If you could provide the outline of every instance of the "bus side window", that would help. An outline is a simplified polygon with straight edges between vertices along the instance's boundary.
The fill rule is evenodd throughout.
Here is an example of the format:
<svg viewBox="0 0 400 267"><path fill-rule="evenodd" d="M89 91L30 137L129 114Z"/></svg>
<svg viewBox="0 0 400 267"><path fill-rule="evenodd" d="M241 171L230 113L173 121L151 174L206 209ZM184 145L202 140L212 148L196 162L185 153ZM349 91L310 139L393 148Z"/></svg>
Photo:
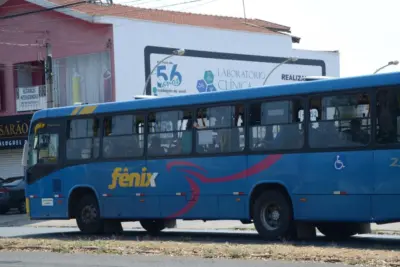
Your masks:
<svg viewBox="0 0 400 267"><path fill-rule="evenodd" d="M178 155L181 154L187 154L191 153L191 128L186 125L192 120L190 111L184 110L177 110L175 111L151 112L148 116L148 125L149 129L148 138L148 150L147 152L149 156Z"/></svg>
<svg viewBox="0 0 400 267"><path fill-rule="evenodd" d="M311 108L318 111L317 123L311 120L309 127L309 143L311 148L330 148L334 147L365 146L370 142L370 126L369 99L366 93L361 92L359 93L347 94L334 96L316 97L311 98L310 103Z"/></svg>
<svg viewBox="0 0 400 267"><path fill-rule="evenodd" d="M244 125L243 121L244 105L235 105L233 106L221 106L198 109L197 111L198 119L197 117L198 124L196 126L196 151L199 153L229 153L242 151L244 148Z"/></svg>
<svg viewBox="0 0 400 267"><path fill-rule="evenodd" d="M304 110L304 102L300 99L292 99L294 100L262 102L255 103L250 106L250 126L249 130L250 140L250 149L255 151L264 150L299 149L302 148L304 143L303 128L303 120L301 117L301 110Z"/></svg>
<svg viewBox="0 0 400 267"><path fill-rule="evenodd" d="M398 88L379 90L377 91L376 100L377 123L376 130L376 139L378 143L383 144L390 144L399 143L400 139L400 88Z"/></svg>
<svg viewBox="0 0 400 267"><path fill-rule="evenodd" d="M90 119L74 119L69 121L68 124L69 128L68 129L66 146L67 150L66 156L68 160L82 160L93 159L98 158L99 154L99 136L100 138L99 120L95 118Z"/></svg>
<svg viewBox="0 0 400 267"><path fill-rule="evenodd" d="M117 158L134 157L138 157L143 155L143 138L141 138L137 125L144 122L144 116L138 115L118 115L116 116L108 116L104 118L103 155L106 158Z"/></svg>

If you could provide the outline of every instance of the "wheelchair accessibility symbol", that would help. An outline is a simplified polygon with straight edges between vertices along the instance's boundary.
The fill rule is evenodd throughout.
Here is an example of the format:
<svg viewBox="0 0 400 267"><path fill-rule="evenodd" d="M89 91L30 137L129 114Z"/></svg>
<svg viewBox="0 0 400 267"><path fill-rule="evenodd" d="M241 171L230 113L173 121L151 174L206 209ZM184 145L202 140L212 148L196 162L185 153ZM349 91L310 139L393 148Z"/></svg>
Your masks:
<svg viewBox="0 0 400 267"><path fill-rule="evenodd" d="M345 166L342 160L341 160L339 155L338 156L337 154L336 159L334 163L334 166L336 170L343 170L341 169L345 168Z"/></svg>

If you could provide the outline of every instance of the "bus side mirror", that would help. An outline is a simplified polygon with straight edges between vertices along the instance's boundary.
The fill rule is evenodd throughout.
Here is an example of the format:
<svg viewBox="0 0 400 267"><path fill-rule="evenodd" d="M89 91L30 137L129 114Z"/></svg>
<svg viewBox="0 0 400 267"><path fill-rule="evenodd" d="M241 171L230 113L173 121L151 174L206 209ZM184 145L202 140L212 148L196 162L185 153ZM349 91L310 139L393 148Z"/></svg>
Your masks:
<svg viewBox="0 0 400 267"><path fill-rule="evenodd" d="M23 167L26 167L27 166L28 156L28 150L29 148L28 141L25 140L25 141L23 149L22 159L22 163L21 163Z"/></svg>

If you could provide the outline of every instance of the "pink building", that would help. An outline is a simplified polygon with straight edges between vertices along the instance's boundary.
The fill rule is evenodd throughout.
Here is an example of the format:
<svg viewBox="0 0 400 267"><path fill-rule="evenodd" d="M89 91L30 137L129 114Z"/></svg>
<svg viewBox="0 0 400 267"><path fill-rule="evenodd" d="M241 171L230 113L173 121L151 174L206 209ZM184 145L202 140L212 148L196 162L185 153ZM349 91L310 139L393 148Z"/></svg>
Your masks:
<svg viewBox="0 0 400 267"><path fill-rule="evenodd" d="M21 160L23 142L27 139L29 121L33 111L47 107L48 101L45 84L46 79L45 68L47 45L51 45L53 77L53 106L61 106L70 105L76 102L86 102L90 103L111 101L115 99L114 95L113 54L112 46L113 42L113 26L108 24L91 23L83 17L69 16L58 11L42 11L50 7L51 3L46 1L38 1L42 6L37 5L21 0L0 0L0 177L4 178L22 175ZM28 15L15 15L27 12L33 12Z"/></svg>

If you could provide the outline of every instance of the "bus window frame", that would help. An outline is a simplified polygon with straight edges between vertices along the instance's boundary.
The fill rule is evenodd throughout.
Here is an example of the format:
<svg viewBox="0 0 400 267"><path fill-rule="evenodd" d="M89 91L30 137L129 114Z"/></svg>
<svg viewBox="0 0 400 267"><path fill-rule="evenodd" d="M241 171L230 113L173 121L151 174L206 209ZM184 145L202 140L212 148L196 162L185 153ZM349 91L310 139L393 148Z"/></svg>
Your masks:
<svg viewBox="0 0 400 267"><path fill-rule="evenodd" d="M374 117L375 119L373 120L374 126L373 130L374 138L374 142L375 150L386 149L391 150L400 148L400 142L396 144L397 143L386 144L378 143L376 139L377 123L377 106L376 108L377 102L377 98L376 98L379 91L386 90L396 89L400 91L400 84L394 86L393 85L391 86L380 87L375 90L374 93L373 98L374 96L374 106L373 104L374 112Z"/></svg>
<svg viewBox="0 0 400 267"><path fill-rule="evenodd" d="M307 96L306 94L301 94L299 95L288 95L262 98L249 100L246 104L246 123L245 121L247 143L245 144L245 148L246 154L250 155L271 154L285 154L304 153L307 148L305 144L308 144L308 126L307 122L309 115ZM302 123L304 128L303 139L303 146L300 148L282 149L260 150L254 150L250 149L250 135L248 132L251 127L249 122L250 120L250 109L251 105L256 104L269 102L292 101L296 99L302 101L305 109L304 114L304 119Z"/></svg>
<svg viewBox="0 0 400 267"><path fill-rule="evenodd" d="M378 90L387 89L395 89L399 86L385 86L380 88L372 87L366 87L343 89L326 92L304 93L296 95L292 94L252 99L229 101L214 101L209 103L194 105L171 106L163 108L147 108L127 111L109 112L76 116L69 116L64 118L66 132L69 120L78 119L91 119L95 118L99 120L100 138L99 156L95 159L66 160L66 155L60 155L60 159L64 159L65 165L82 164L90 162L101 162L136 159L137 160L152 160L191 157L197 158L208 157L221 157L226 156L249 155L280 153L284 154L303 153L330 152L371 150L372 149L393 147L393 149L398 148L400 144L391 144L389 145L377 144L375 139L376 129L376 112L376 95ZM148 156L148 144L149 124L148 117L149 113L164 112L182 110L191 111L194 117L197 116L197 110L200 109L227 106L235 106L237 105L243 105L244 109L244 117L245 121L243 126L245 133L245 146L242 151L215 153L198 153L196 150L196 131L192 128L192 153L187 154L152 156ZM338 147L326 148L310 148L309 143L310 107L310 102L311 98L358 94L359 93L365 93L369 96L370 102L371 136L369 144L365 146ZM250 106L257 103L283 101L293 101L300 100L305 108L303 124L304 128L304 138L303 147L296 149L281 149L261 151L252 151L249 146L250 144L250 137L249 133L250 125ZM129 157L103 158L104 118L117 115L131 115L144 117L143 148L143 155L138 157ZM67 139L65 134L65 142Z"/></svg>
<svg viewBox="0 0 400 267"><path fill-rule="evenodd" d="M137 112L134 112L130 111L128 112L120 112L104 113L98 114L102 116L97 116L101 119L100 126L100 153L99 158L102 162L113 161L123 160L124 161L132 159L137 160L144 160L145 156L146 142L145 144L146 138L146 123L147 117L146 113L141 111ZM104 157L104 153L103 155L104 150L103 146L105 134L104 120L108 117L123 116L125 115L138 116L143 116L144 119L143 124L144 122L143 143L143 147L142 154L141 156L123 157L124 156L118 157ZM117 135L120 136L130 136L125 134L126 135ZM139 133L135 135L139 136Z"/></svg>
<svg viewBox="0 0 400 267"><path fill-rule="evenodd" d="M192 152L188 154L181 154L173 155L175 154L167 155L148 155L148 137L149 133L151 134L149 131L149 114L154 113L164 112L183 111L190 111L193 117L195 110L193 106L189 106L183 105L185 106L178 106L170 107L166 108L146 109L144 113L145 115L145 128L144 137L145 135L144 142L144 156L146 160L168 159L175 158L180 158L191 157L193 156L194 146L193 133L194 129L192 129L191 134L192 135L191 150ZM180 131L171 131L171 133L176 133Z"/></svg>
<svg viewBox="0 0 400 267"><path fill-rule="evenodd" d="M229 152L211 153L200 153L196 150L197 144L197 131L193 126L192 131L192 151L191 156L197 158L217 157L230 156L248 155L247 148L247 135L245 131L245 145L242 151ZM220 101L192 106L193 111L193 115L195 115L196 119L198 118L197 113L198 109L203 109L228 106L233 106L242 105L244 108L244 123L243 128L246 132L247 122L246 124L247 114L247 110L248 110L247 106L248 102L242 101L236 100L238 101ZM214 130L219 129L227 129L227 127L212 127L214 128L209 128ZM228 128L231 129L233 128Z"/></svg>
<svg viewBox="0 0 400 267"><path fill-rule="evenodd" d="M104 116L102 116L98 114L84 114L86 115L70 116L69 116L65 118L64 136L64 144L65 148L64 153L64 161L66 166L69 166L85 164L95 162L101 162L105 161L103 160L101 155L102 143L101 133L103 128L103 122ZM75 120L80 120L83 119L98 119L99 121L99 136L96 138L99 138L99 153L97 157L95 158L91 157L87 159L68 159L67 156L67 141L69 140L70 122L70 121ZM96 137L90 137L93 139Z"/></svg>
<svg viewBox="0 0 400 267"><path fill-rule="evenodd" d="M66 128L66 119L58 117L56 118L47 118L39 119L33 122L30 127L29 134L29 139L32 135L33 139L35 135L34 128L38 123L45 123L46 125L51 124L59 124L58 128L54 127L54 132L58 131L59 138L58 139L59 143L58 152L58 157L57 162L49 164L50 163L43 163L37 162L35 165L27 166L25 170L28 178L36 173L36 169L40 171L41 175L36 176L31 179L26 179L27 185L32 184L37 181L43 178L43 177L63 168L65 165L66 140L66 136L63 134ZM44 130L40 129L37 131L40 132Z"/></svg>
<svg viewBox="0 0 400 267"><path fill-rule="evenodd" d="M242 127L234 126L226 127L228 126L216 127L212 126L212 127L203 125L206 127L203 129L197 129L193 127L192 132L192 142L194 146L192 152L197 157L207 157L223 155L228 156L233 155L237 155L246 154L247 141L246 138L247 135L246 130L246 114L247 108L246 103L241 102L237 101L231 102L225 101L227 102L217 102L212 104L208 104L204 105L194 106L194 114L196 118L197 123L199 118L198 115L198 110L208 109L228 107L232 107L241 106L244 108L244 112L243 117L244 122ZM243 150L240 150L232 152L205 153L201 153L197 151L197 132L204 130L222 130L227 129L231 130L235 128L243 128L245 142Z"/></svg>
<svg viewBox="0 0 400 267"><path fill-rule="evenodd" d="M309 117L310 115L310 103L312 98L321 97L321 98L325 97L341 95L350 95L360 93L364 93L368 94L370 101L370 117L371 129L370 140L368 144L364 146L348 146L342 147L342 146L326 148L313 148L309 146L309 132L308 132L306 137L307 141L307 147L305 148L306 152L312 153L323 152L334 152L357 151L370 150L374 149L375 145L375 127L376 121L372 118L376 117L376 103L374 93L377 89L374 87L362 87L360 88L355 88L339 90L336 90L332 92L325 92L310 94L307 95L307 120L308 118L307 130L309 131L310 119Z"/></svg>

